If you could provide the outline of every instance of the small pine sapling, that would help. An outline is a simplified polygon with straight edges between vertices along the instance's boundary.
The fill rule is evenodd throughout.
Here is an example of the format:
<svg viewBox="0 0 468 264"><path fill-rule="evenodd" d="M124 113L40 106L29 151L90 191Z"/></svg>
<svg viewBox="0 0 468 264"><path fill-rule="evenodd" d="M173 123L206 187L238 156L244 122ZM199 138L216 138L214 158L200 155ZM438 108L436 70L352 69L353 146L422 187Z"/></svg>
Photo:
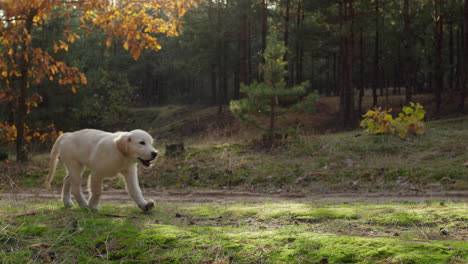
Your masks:
<svg viewBox="0 0 468 264"><path fill-rule="evenodd" d="M284 59L284 55L287 50L283 42L279 41L276 32L272 31L268 37L267 46L263 55L265 62L260 66L260 70L263 74L265 82L255 82L249 85L242 84L240 90L245 97L239 100L234 100L230 102L230 109L234 114L238 118L242 121L253 125L261 130L266 132L268 139L274 139L276 134L276 121L279 116L294 108L294 106L286 107L280 106L279 101L284 100L293 101L297 100L306 93L306 89L310 83L305 82L290 88L286 87L285 77L287 73L286 68L287 63ZM312 96L307 96L307 100L301 108L308 106L306 110L311 111L314 104L310 103L311 100L316 100L318 96L315 92ZM261 123L259 116L262 115L268 117L269 121L267 126Z"/></svg>

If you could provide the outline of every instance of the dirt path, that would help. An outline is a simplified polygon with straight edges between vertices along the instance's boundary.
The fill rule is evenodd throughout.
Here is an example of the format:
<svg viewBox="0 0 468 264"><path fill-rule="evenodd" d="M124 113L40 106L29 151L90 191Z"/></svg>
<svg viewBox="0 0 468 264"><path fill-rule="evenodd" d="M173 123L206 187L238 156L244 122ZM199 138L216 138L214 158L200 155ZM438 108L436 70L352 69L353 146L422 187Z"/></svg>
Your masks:
<svg viewBox="0 0 468 264"><path fill-rule="evenodd" d="M251 202L280 201L313 202L319 201L340 202L377 202L400 201L408 201L417 202L431 200L454 201L468 201L468 191L427 191L422 193L409 191L405 192L384 191L368 192L292 192L265 193L259 192L250 192L238 190L185 190L147 189L143 191L145 197L153 199L158 203L218 203ZM49 191L42 189L30 189L23 189L7 190L0 193L0 200L5 201L53 201L60 200L60 189ZM104 191L101 200L103 202L113 202L130 203L131 201L126 191L124 190L109 189Z"/></svg>

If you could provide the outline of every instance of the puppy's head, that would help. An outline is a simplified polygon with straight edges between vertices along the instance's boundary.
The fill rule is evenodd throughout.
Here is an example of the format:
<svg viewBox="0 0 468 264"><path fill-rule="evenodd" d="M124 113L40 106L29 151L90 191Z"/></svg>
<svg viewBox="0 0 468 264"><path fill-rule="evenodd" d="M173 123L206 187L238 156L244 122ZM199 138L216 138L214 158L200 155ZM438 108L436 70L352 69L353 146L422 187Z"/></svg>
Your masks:
<svg viewBox="0 0 468 264"><path fill-rule="evenodd" d="M157 157L158 151L152 146L153 142L153 138L146 132L142 130L134 130L121 134L116 140L116 144L117 148L122 154L128 158L141 162L144 166L148 167L151 161Z"/></svg>

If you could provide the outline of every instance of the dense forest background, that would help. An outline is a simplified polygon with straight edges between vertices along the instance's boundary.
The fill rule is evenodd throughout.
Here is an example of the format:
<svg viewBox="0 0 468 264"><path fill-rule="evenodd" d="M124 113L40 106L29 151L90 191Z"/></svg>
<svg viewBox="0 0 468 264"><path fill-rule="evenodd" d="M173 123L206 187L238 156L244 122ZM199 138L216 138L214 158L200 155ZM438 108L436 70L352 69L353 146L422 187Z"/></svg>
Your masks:
<svg viewBox="0 0 468 264"><path fill-rule="evenodd" d="M308 93L317 90L321 96L339 96L341 121L346 128L356 126L360 114L367 110L362 107L362 96L372 96L372 105L387 107L389 95L403 95L407 104L415 94L428 94L434 103L433 118L445 114L450 105L450 114L463 113L466 84L467 45L466 22L468 15L464 1L420 0L343 0L339 1L319 0L204 0L195 8L191 8L183 18L184 23L179 36L171 37L160 35L161 51L145 50L137 61L118 41L106 46L107 35L97 29L87 37L83 37L71 43L68 52L58 51L59 58L84 73L89 81L75 93L54 82L45 81L28 89L29 94L40 94L42 99L37 108L27 116L28 122L38 126L53 123L61 130L71 130L86 127L112 129L125 122L126 107L145 107L172 104L198 104L219 106L219 113L224 113L230 100L242 97L239 91L240 85L264 80L258 68L269 32L276 31L288 49L284 59L288 62L286 84L291 87L304 81L309 81ZM52 51L52 41L59 39L65 28L64 18L56 17L32 31L34 41L31 45ZM2 102L0 117L14 123L14 109L9 102ZM82 29L77 27L70 29L79 33ZM77 22L81 17L73 17Z"/></svg>

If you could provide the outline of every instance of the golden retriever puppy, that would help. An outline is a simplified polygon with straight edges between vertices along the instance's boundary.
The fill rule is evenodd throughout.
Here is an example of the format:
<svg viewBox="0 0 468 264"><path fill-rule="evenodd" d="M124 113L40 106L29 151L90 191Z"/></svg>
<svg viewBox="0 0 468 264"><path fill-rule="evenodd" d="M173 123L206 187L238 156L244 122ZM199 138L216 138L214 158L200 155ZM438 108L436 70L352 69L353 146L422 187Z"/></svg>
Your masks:
<svg viewBox="0 0 468 264"><path fill-rule="evenodd" d="M145 166L149 166L151 161L156 158L158 151L152 146L153 140L151 136L146 132L142 130L135 130L128 132L120 132L112 133L91 129L86 129L69 133L65 133L58 138L55 143L50 154L50 169L46 183L47 188L49 188L54 176L57 163L59 157L66 169L67 173L64 179L62 194L62 199L65 206L68 207L74 206L70 195L73 194L80 207L88 207L97 211L99 199L101 195L103 179L113 177L120 174L124 177L127 190L130 196L143 211L149 211L154 205L154 201L144 199L138 182L137 169L137 163L140 162ZM84 197L81 188L81 177L86 166L90 171L88 186L90 194L88 202Z"/></svg>

